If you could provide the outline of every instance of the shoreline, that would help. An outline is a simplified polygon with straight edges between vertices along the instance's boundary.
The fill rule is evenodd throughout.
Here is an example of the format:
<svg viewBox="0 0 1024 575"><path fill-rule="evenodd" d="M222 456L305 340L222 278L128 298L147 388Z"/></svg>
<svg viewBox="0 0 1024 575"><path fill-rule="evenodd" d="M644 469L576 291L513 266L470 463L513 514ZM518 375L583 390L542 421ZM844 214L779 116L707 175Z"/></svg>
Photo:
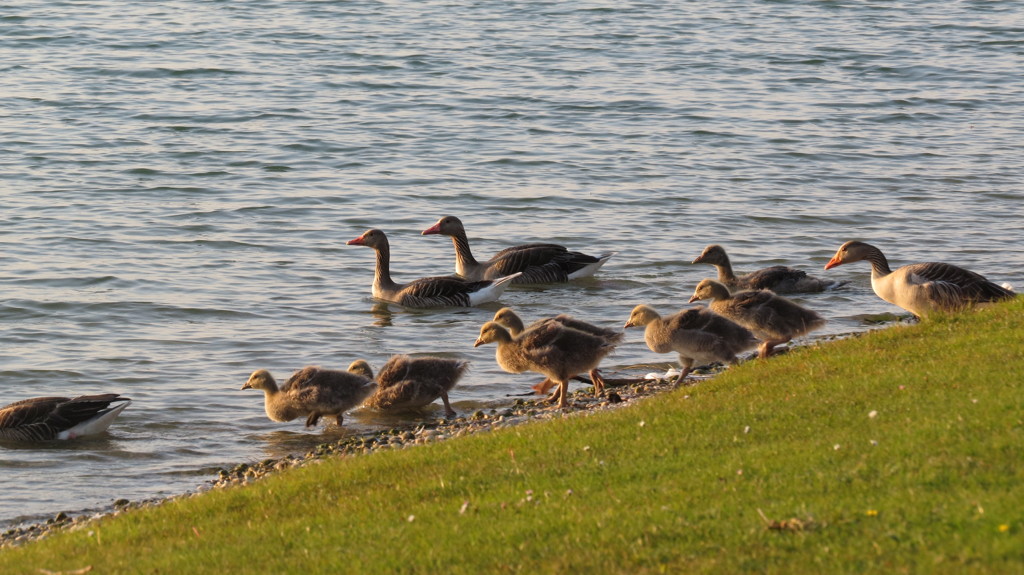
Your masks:
<svg viewBox="0 0 1024 575"><path fill-rule="evenodd" d="M694 386L710 380L727 368L723 366L705 366L692 372L682 384L677 385L669 379L649 379L645 376L635 377L605 377L607 390L604 397L594 397L589 378L579 377L574 379L589 385L570 393L571 411L552 410L542 396L509 396L512 400L510 405L484 409L452 419L440 419L435 422L410 424L389 429L345 437L336 441L319 444L316 448L303 454L291 454L278 458L270 458L254 463L240 463L228 469L220 469L216 476L193 490L180 494L132 501L121 498L98 512L78 511L60 511L47 520L13 526L0 533L0 551L34 541L62 531L86 528L98 520L136 510L154 507L173 500L201 495L212 490L245 485L279 471L316 463L327 457L350 457L364 455L385 449L401 449L534 422L540 422L559 417L570 417L626 407L638 401L682 387ZM658 369L672 362L653 363L630 366L621 369Z"/></svg>

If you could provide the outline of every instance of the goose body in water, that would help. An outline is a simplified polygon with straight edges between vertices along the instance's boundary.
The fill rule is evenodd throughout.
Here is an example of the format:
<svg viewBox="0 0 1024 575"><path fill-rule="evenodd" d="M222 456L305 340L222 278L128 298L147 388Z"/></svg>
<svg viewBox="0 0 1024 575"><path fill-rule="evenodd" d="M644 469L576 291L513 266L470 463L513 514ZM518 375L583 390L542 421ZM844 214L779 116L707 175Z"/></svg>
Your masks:
<svg viewBox="0 0 1024 575"><path fill-rule="evenodd" d="M382 230L372 229L367 231L359 237L347 242L348 245L361 245L373 248L377 254L374 280L372 284L372 294L374 298L411 308L470 307L497 300L518 274L514 274L492 280L472 281L450 276L430 277L421 278L405 284L396 283L390 276L390 249L388 239Z"/></svg>
<svg viewBox="0 0 1024 575"><path fill-rule="evenodd" d="M739 276L735 275L730 260L723 247L716 244L707 246L701 254L692 263L702 263L714 265L718 271L718 281L733 290L742 289L769 289L777 293L819 292L837 287L846 283L832 280L826 280L811 276L801 270L782 265L772 266Z"/></svg>
<svg viewBox="0 0 1024 575"><path fill-rule="evenodd" d="M42 441L56 439L69 439L98 434L106 431L113 421L130 403L130 399L116 394L81 395L75 398L61 397L41 397L21 400L0 408L0 440L25 441Z"/></svg>
<svg viewBox="0 0 1024 575"><path fill-rule="evenodd" d="M562 245L547 243L535 243L519 245L503 249L485 262L478 262L472 254L463 223L456 216L444 216L433 226L423 231L422 235L444 235L452 238L456 254L456 272L459 276L472 281L498 278L521 272L512 282L519 284L559 283L592 275L613 256L615 252L593 256L569 250Z"/></svg>

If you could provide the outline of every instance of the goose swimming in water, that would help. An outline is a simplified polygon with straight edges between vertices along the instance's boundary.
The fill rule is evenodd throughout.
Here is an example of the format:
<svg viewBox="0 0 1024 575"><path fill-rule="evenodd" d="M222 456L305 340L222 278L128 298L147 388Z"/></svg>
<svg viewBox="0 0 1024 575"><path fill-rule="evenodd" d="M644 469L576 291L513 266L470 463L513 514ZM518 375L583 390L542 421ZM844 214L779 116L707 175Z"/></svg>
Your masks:
<svg viewBox="0 0 1024 575"><path fill-rule="evenodd" d="M62 397L42 397L20 400L0 408L0 440L27 441L42 441L56 439L69 439L98 434L106 431L113 421L130 403L130 399L117 394L80 395L74 398Z"/></svg>
<svg viewBox="0 0 1024 575"><path fill-rule="evenodd" d="M433 226L423 231L422 235L444 235L452 238L456 254L456 274L468 280L494 279L516 273L522 273L512 283L525 284L558 283L591 276L613 256L615 252L594 256L572 251L561 245L548 243L535 243L519 245L503 249L486 262L478 262L473 256L463 224L456 216L444 216Z"/></svg>
<svg viewBox="0 0 1024 575"><path fill-rule="evenodd" d="M772 266L739 276L735 275L730 260L723 247L716 244L707 246L701 254L692 263L702 263L714 265L718 271L718 281L733 290L742 289L769 289L777 293L819 292L838 287L846 282L826 280L811 276L801 270L782 265Z"/></svg>
<svg viewBox="0 0 1024 575"><path fill-rule="evenodd" d="M497 300L513 280L518 277L518 273L492 280L474 281L448 276L421 278L405 284L396 283L390 276L390 249L388 239L382 230L372 229L367 231L359 237L347 242L348 245L360 245L373 248L377 253L375 274L372 286L372 294L375 298L411 308L464 307L474 306Z"/></svg>

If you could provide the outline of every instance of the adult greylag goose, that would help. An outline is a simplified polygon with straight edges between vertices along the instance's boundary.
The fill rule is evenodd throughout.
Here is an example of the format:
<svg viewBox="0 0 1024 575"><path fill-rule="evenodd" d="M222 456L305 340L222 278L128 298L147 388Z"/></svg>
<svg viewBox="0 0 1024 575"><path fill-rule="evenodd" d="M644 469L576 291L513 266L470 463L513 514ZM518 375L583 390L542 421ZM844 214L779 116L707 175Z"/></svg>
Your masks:
<svg viewBox="0 0 1024 575"><path fill-rule="evenodd" d="M694 366L717 362L733 364L738 362L737 354L757 346L758 341L748 329L704 307L694 307L663 318L650 306L638 305L632 311L624 327L644 327L644 339L650 350L656 353L676 352L682 369L674 383L680 383L692 370Z"/></svg>
<svg viewBox="0 0 1024 575"><path fill-rule="evenodd" d="M348 245L361 245L373 248L376 253L376 266L371 295L375 298L411 308L460 307L468 307L497 300L518 274L514 274L492 280L470 281L450 276L421 278L405 284L399 284L393 281L390 274L390 249L388 240L384 232L377 229L370 229L357 238L347 242Z"/></svg>
<svg viewBox="0 0 1024 575"><path fill-rule="evenodd" d="M992 302L1013 298L1016 294L1011 290L991 282L979 274L951 264L936 262L910 264L891 270L885 256L877 247L858 241L848 241L842 245L824 268L828 270L840 265L867 259L871 266L871 285L877 296L920 317L936 312L950 312L962 310L979 303Z"/></svg>
<svg viewBox="0 0 1024 575"><path fill-rule="evenodd" d="M380 411L402 411L420 408L439 398L443 401L446 416L452 417L456 415L449 402L448 392L455 386L469 366L469 361L437 357L411 357L407 355L394 355L383 366L375 379L377 384L377 389L365 402L363 406ZM350 371L364 374L373 379L372 371L364 360L359 360L348 367Z"/></svg>
<svg viewBox="0 0 1024 575"><path fill-rule="evenodd" d="M749 329L759 338L764 340L759 349L759 356L764 358L769 356L775 347L823 326L827 321L817 313L778 295L769 290L746 290L733 293L722 283L705 278L697 286L689 302L707 299L711 301L709 306L711 310L732 320Z"/></svg>
<svg viewBox="0 0 1024 575"><path fill-rule="evenodd" d="M546 243L534 243L515 246L504 249L485 262L478 262L472 254L463 224L456 216L444 216L433 226L423 231L422 235L444 235L452 238L456 254L456 274L468 280L492 279L522 272L512 283L521 284L558 283L593 275L615 252L595 256L572 251L561 245Z"/></svg>
<svg viewBox="0 0 1024 575"><path fill-rule="evenodd" d="M489 343L497 343L496 361L503 370L510 373L535 372L542 374L559 384L557 408L563 408L567 406L568 380L578 374L596 369L602 359L613 351L615 346L600 337L560 325L556 322L547 322L533 329L525 331L514 339L506 328L490 320L482 326L474 347Z"/></svg>
<svg viewBox="0 0 1024 575"><path fill-rule="evenodd" d="M777 293L819 292L839 286L846 282L824 280L816 277L810 276L804 271L783 265L772 266L739 276L735 275L730 260L723 247L717 244L707 245L700 256L693 260L693 264L703 263L714 265L718 271L718 281L733 290L742 289L769 289Z"/></svg>
<svg viewBox="0 0 1024 575"><path fill-rule="evenodd" d="M369 378L346 371L324 369L312 366L307 366L297 371L279 388L275 380L266 369L255 370L241 389L254 389L263 391L265 396L265 410L269 419L279 422L287 422L306 415L306 427L314 427L322 416L334 416L337 424L342 425L344 412L359 405L376 390L376 386Z"/></svg>
<svg viewBox="0 0 1024 575"><path fill-rule="evenodd" d="M614 345L620 344L624 336L623 332L594 325L566 314L560 314L553 317L543 318L536 321L527 328L522 320L511 308L505 307L496 312L492 320L507 328L513 337L518 337L523 331L541 326L548 322L555 322L563 326L585 332L601 338L607 343ZM594 386L595 395L600 395L604 393L604 381L597 368L590 370L591 380ZM540 394L546 394L555 383L550 379L545 379L545 381L532 387Z"/></svg>
<svg viewBox="0 0 1024 575"><path fill-rule="evenodd" d="M0 408L0 440L25 441L42 441L56 439L74 439L79 437L98 434L106 431L113 421L130 403L130 399L117 394L80 395L74 398L62 397L40 397L20 400Z"/></svg>

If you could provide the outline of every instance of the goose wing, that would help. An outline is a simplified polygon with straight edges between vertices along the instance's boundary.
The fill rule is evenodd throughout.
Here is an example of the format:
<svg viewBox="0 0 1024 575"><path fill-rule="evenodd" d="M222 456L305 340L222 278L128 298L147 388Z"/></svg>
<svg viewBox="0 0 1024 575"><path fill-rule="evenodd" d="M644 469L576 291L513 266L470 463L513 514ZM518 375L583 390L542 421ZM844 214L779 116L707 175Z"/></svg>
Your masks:
<svg viewBox="0 0 1024 575"><path fill-rule="evenodd" d="M949 304L954 307L969 302L985 302L1006 299L1014 296L1013 292L988 280L978 273L950 264L938 262L905 265L908 281L923 287L936 302Z"/></svg>
<svg viewBox="0 0 1024 575"><path fill-rule="evenodd" d="M0 438L25 441L37 441L53 439L61 433L102 414L113 402L127 402L129 398L122 398L117 394L98 394L72 398L58 397L46 397L27 399L10 404L0 409Z"/></svg>
<svg viewBox="0 0 1024 575"><path fill-rule="evenodd" d="M741 277L737 282L744 288L757 290L760 289L772 289L781 284L789 283L793 284L807 277L806 272L786 266L778 265L761 269Z"/></svg>
<svg viewBox="0 0 1024 575"><path fill-rule="evenodd" d="M58 405L71 400L66 397L40 397L17 401L0 409L0 429L10 429L45 422L56 410Z"/></svg>

